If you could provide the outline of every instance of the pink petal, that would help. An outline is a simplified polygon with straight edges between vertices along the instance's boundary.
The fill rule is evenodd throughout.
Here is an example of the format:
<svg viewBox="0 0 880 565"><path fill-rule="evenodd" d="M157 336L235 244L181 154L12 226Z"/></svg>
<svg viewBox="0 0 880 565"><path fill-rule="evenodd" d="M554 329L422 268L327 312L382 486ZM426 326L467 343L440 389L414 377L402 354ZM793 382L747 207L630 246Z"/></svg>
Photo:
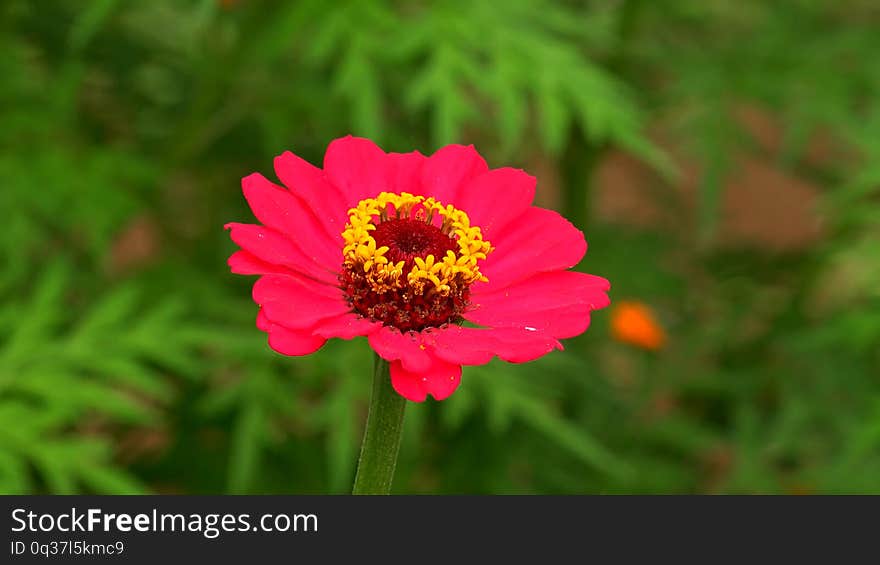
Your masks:
<svg viewBox="0 0 880 565"><path fill-rule="evenodd" d="M558 271L538 274L503 289L486 292L479 286L474 286L473 300L482 304L498 304L511 308L519 308L524 310L549 309L571 304L587 304L593 309L601 309L609 304L606 293L610 288L610 283L604 278L589 274L572 271Z"/></svg>
<svg viewBox="0 0 880 565"><path fill-rule="evenodd" d="M253 297L255 302L260 305L267 319L276 324L280 324L290 329L303 329L312 328L318 321L347 313L350 308L343 298L341 290L311 281L279 275L266 275L257 280L253 289Z"/></svg>
<svg viewBox="0 0 880 565"><path fill-rule="evenodd" d="M312 333L326 338L330 338L334 337L344 339L352 339L355 337L369 335L377 331L382 327L379 323L373 322L359 315L352 313L347 313L342 315L319 321L312 329Z"/></svg>
<svg viewBox="0 0 880 565"><path fill-rule="evenodd" d="M227 262L232 272L236 274L249 275L277 274L290 275L294 275L294 271L284 266L268 263L260 260L247 251L239 250L231 255Z"/></svg>
<svg viewBox="0 0 880 565"><path fill-rule="evenodd" d="M392 385L401 396L415 402L423 402L429 394L437 400L443 400L452 394L460 384L461 374L461 366L444 362L438 359L434 359L428 370L417 372L408 371L400 362L390 363L390 370Z"/></svg>
<svg viewBox="0 0 880 565"><path fill-rule="evenodd" d="M398 329L384 326L368 336L370 346L384 359L391 361L400 361L407 371L420 372L426 370L431 366L432 361L421 341L421 334L414 332L401 333Z"/></svg>
<svg viewBox="0 0 880 565"><path fill-rule="evenodd" d="M593 275L569 271L562 271L539 274L498 291L487 293L480 292L477 285L471 299L472 309L465 313L465 319L481 325L491 327L519 327L531 331L544 331L556 338L571 337L583 332L589 324L589 311L606 307L610 303L606 293L610 286L607 280Z"/></svg>
<svg viewBox="0 0 880 565"><path fill-rule="evenodd" d="M323 337L313 335L310 331L293 330L272 322L266 316L265 311L261 308L258 312L256 322L257 328L268 333L268 342L271 348L280 353L293 356L306 355L312 353L321 347L327 341Z"/></svg>
<svg viewBox="0 0 880 565"><path fill-rule="evenodd" d="M316 300L331 300L345 303L343 292L340 288L302 277L279 275L265 275L257 280L254 286L254 298L256 302L265 301L281 301L289 299L291 294L305 292L313 295Z"/></svg>
<svg viewBox="0 0 880 565"><path fill-rule="evenodd" d="M480 292L491 292L505 287L515 282L542 272L563 270L574 266L581 260L588 248L582 232L555 211L531 206L526 212L498 234L495 250L481 263L480 268L489 281L474 288ZM488 238L494 244L496 238Z"/></svg>
<svg viewBox="0 0 880 565"><path fill-rule="evenodd" d="M378 195L380 192L388 190L388 164L385 153L374 143L368 139L348 136L330 142L324 157L324 169L328 179L336 186L345 197L347 208L354 207L360 200Z"/></svg>
<svg viewBox="0 0 880 565"><path fill-rule="evenodd" d="M266 316L264 311L261 309L259 309L256 319L256 327L261 330L267 332L270 330L272 323Z"/></svg>
<svg viewBox="0 0 880 565"><path fill-rule="evenodd" d="M421 171L428 158L417 151L407 153L388 153L386 157L388 181L389 191L398 193L403 192L407 192L415 194L419 193Z"/></svg>
<svg viewBox="0 0 880 565"><path fill-rule="evenodd" d="M319 265L310 257L306 256L301 250L282 234L268 227L250 224L230 223L224 226L230 233L231 239L243 249L258 259L265 262L285 266L311 278L331 284L337 284L338 280L337 273Z"/></svg>
<svg viewBox="0 0 880 565"><path fill-rule="evenodd" d="M462 366L455 364L447 363L441 360L436 359L430 370L421 375L422 383L422 387L432 396L437 400L443 400L449 397L458 387L460 383L462 372Z"/></svg>
<svg viewBox="0 0 880 565"><path fill-rule="evenodd" d="M534 198L537 179L521 170L510 168L500 168L491 170L472 179L457 195L456 205L468 214L472 224L480 227L485 238L490 240L512 220L522 215L530 206Z"/></svg>
<svg viewBox="0 0 880 565"><path fill-rule="evenodd" d="M271 348L281 354L292 356L299 356L311 354L320 349L326 341L324 338L312 335L310 332L296 331L277 324L271 324L268 330L268 343Z"/></svg>
<svg viewBox="0 0 880 565"><path fill-rule="evenodd" d="M276 173L281 181L290 191L303 199L308 205L318 220L323 224L323 228L333 242L341 242L341 234L344 229L348 218L347 211L350 207L345 196L332 184L327 180L323 170L311 164L290 152L286 152L275 158L274 165Z"/></svg>
<svg viewBox="0 0 880 565"><path fill-rule="evenodd" d="M486 172L488 167L485 161L472 146L452 145L447 145L430 156L422 168L421 177L421 195L431 196L445 204L457 205L460 190L472 179Z"/></svg>
<svg viewBox="0 0 880 565"><path fill-rule="evenodd" d="M415 402L422 402L426 399L427 395L426 391L421 387L419 377L413 373L405 371L399 361L395 361L390 364L390 375L392 386L396 392L406 399Z"/></svg>
<svg viewBox="0 0 880 565"><path fill-rule="evenodd" d="M556 349L562 349L561 343L546 332L537 330L527 330L522 327L477 328L449 326L442 329L429 332L425 339L425 343L430 344L433 355L448 362L463 365L481 365L487 363L496 355L505 361L519 363L534 360Z"/></svg>
<svg viewBox="0 0 880 565"><path fill-rule="evenodd" d="M255 215L260 222L286 236L306 255L311 257L315 262L329 269L337 269L342 262L341 243L335 243L326 233L323 225L309 208L303 199L272 183L260 174L254 173L242 179L243 193Z"/></svg>

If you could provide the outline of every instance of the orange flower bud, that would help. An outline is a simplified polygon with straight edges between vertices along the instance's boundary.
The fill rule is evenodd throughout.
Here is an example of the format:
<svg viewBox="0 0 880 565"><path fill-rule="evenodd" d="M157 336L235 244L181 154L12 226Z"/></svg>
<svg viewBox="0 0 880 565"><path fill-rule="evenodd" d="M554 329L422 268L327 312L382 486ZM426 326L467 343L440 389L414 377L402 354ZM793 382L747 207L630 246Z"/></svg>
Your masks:
<svg viewBox="0 0 880 565"><path fill-rule="evenodd" d="M656 319L651 308L641 302L633 301L624 301L617 304L611 312L611 329L612 335L616 340L648 350L656 351L664 346L666 339L666 334Z"/></svg>

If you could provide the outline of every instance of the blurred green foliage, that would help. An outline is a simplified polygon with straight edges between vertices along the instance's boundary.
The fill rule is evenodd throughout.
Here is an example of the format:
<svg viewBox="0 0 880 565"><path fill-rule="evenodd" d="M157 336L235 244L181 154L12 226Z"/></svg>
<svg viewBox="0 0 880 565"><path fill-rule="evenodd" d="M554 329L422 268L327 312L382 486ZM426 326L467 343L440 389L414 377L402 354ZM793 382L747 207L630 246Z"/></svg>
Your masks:
<svg viewBox="0 0 880 565"><path fill-rule="evenodd" d="M318 164L328 140L350 133L372 137L389 150L429 152L447 142L475 143L493 165L543 163L556 173L563 212L585 228L591 248L582 267L613 280L612 299L635 298L656 306L671 339L661 352L644 352L610 339L607 312L596 313L590 332L567 343L567 350L529 364L466 368L462 386L447 402L408 406L397 492L879 492L880 482L880 65L880 12L872 0L683 1L599 0L566 3L543 0L400 2L387 0L274 2L253 0L148 1L5 0L0 9L0 207L4 212L0 275L0 492L345 492L350 488L369 391L369 351L362 341L331 343L311 358L285 358L272 352L255 326L248 279L228 274L224 261L233 248L220 226L249 217L237 180L254 170L270 174L272 157L288 148ZM753 245L721 245L718 235L728 183L741 152L766 153L735 117L743 105L761 106L781 121L781 147L768 156L778 169L816 185L824 237L784 253ZM698 163L695 229L641 226L608 222L595 208L595 170L609 152L624 151L656 174L656 189L681 228L691 217L673 202L683 172L649 130L662 121ZM820 134L845 147L844 157L817 161L808 157L810 140Z"/></svg>

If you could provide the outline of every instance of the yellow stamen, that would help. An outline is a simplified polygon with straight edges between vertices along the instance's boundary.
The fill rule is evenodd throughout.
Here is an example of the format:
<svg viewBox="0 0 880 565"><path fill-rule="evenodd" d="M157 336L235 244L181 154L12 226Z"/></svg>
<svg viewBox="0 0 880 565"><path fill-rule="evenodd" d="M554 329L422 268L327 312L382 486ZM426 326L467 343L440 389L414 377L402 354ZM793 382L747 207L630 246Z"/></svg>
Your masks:
<svg viewBox="0 0 880 565"><path fill-rule="evenodd" d="M342 235L345 244L343 249L344 261L348 268L359 268L366 274L374 290L380 293L409 285L416 293L435 292L445 296L455 284L466 284L488 280L479 270L478 261L485 259L493 249L488 241L483 240L481 230L478 226L471 226L469 216L451 205L444 205L431 197L427 198L404 192L399 194L383 192L376 197L365 199L349 210L349 221ZM410 271L404 275L405 262L392 263L385 255L390 247L378 246L371 233L379 222L402 218L411 218L430 224L436 215L442 218L441 230L456 242L459 252L449 251L441 258L430 254L423 258L417 257Z"/></svg>

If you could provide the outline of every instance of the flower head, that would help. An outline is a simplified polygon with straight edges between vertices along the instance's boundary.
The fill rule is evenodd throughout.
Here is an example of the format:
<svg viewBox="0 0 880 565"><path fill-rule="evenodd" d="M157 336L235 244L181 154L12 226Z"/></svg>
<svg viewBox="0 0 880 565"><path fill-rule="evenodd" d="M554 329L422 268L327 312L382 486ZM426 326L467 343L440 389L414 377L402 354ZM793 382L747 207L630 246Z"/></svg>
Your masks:
<svg viewBox="0 0 880 565"><path fill-rule="evenodd" d="M617 304L611 312L611 326L612 336L619 341L645 349L655 351L661 349L666 341L666 334L654 315L652 309L643 303L634 301L625 301Z"/></svg>
<svg viewBox="0 0 880 565"><path fill-rule="evenodd" d="M490 169L472 146L448 145L429 157L417 153L386 153L368 140L349 136L332 142L326 151L323 171L287 151L275 159L275 171L286 189L255 173L242 180L244 194L261 225L231 223L226 226L240 248L228 262L234 273L260 275L252 292L259 309L256 326L269 334L269 346L285 355L305 355L318 350L328 338L366 336L375 352L388 361L394 390L411 401L423 401L428 394L439 400L448 397L460 383L461 366L485 364L495 356L510 362L526 362L562 347L558 340L582 333L589 325L590 311L608 306L606 279L566 270L579 262L587 249L583 234L555 212L531 206L536 179L518 169Z"/></svg>

